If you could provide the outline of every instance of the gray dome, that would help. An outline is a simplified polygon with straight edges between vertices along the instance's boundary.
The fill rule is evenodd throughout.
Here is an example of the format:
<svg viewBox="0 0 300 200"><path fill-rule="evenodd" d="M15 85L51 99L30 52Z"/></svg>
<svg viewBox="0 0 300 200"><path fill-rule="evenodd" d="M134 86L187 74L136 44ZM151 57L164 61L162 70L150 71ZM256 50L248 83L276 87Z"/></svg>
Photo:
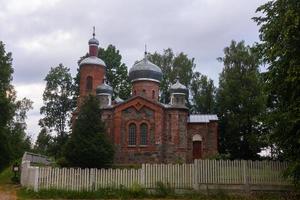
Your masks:
<svg viewBox="0 0 300 200"><path fill-rule="evenodd" d="M180 83L178 78L177 77L176 83L171 86L169 90L171 94L172 93L182 93L187 95L188 94L188 90L187 87Z"/></svg>
<svg viewBox="0 0 300 200"><path fill-rule="evenodd" d="M98 46L99 45L99 41L94 37L92 38L88 41L89 46L90 45L94 45Z"/></svg>
<svg viewBox="0 0 300 200"><path fill-rule="evenodd" d="M159 67L148 60L146 55L145 53L145 58L141 61L135 64L129 71L129 80L133 82L133 81L142 80L149 80L157 82L160 82L162 78L162 72L160 68Z"/></svg>
<svg viewBox="0 0 300 200"><path fill-rule="evenodd" d="M102 66L106 66L106 65L103 60L102 60L95 56L92 56L88 57L82 60L79 65L82 66L80 65L89 64L98 65Z"/></svg>
<svg viewBox="0 0 300 200"><path fill-rule="evenodd" d="M97 96L98 94L102 94L104 93L112 95L113 94L113 90L111 86L106 83L106 81L104 81L104 83L98 86L97 85L96 92Z"/></svg>

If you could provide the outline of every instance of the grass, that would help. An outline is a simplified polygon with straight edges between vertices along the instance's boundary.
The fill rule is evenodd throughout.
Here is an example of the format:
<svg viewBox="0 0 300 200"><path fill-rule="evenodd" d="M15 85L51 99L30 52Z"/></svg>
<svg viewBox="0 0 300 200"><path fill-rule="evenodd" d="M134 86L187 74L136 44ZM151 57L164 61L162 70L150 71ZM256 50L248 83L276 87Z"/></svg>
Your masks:
<svg viewBox="0 0 300 200"><path fill-rule="evenodd" d="M10 184L12 183L11 180L12 176L13 178L13 173L11 169L9 168L7 168L3 170L0 174L0 185L6 184Z"/></svg>
<svg viewBox="0 0 300 200"><path fill-rule="evenodd" d="M127 188L123 187L115 188L111 187L111 188L100 189L96 191L70 191L53 189L47 190L42 190L35 192L32 190L23 188L18 191L18 197L23 200L30 199L180 199L203 200L296 200L300 199L299 195L292 193L253 193L249 195L235 194L228 194L223 191L219 191L215 193L207 195L198 192L192 191L185 193L179 194L174 192L176 190L171 189L166 185L162 185L158 183L157 187L158 188L152 191L148 191L140 186L136 185L131 188Z"/></svg>

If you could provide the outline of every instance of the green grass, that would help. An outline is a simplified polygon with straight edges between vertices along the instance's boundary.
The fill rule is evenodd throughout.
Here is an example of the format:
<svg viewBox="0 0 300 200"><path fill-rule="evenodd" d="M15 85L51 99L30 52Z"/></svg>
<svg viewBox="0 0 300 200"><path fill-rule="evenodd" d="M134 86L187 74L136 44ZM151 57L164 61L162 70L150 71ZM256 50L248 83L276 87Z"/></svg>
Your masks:
<svg viewBox="0 0 300 200"><path fill-rule="evenodd" d="M162 188L155 190L151 192L147 191L139 186L131 188L124 188L126 187L100 189L96 191L80 191L82 192L59 190L55 189L45 190L41 190L37 192L23 188L18 191L18 195L19 199L80 199L180 199L203 200L296 200L300 199L300 196L292 193L253 193L249 195L235 194L227 194L223 191L220 191L213 194L207 195L193 191L188 192L190 193L176 194L173 189L171 192L166 186Z"/></svg>
<svg viewBox="0 0 300 200"><path fill-rule="evenodd" d="M13 178L13 173L11 169L9 167L0 172L0 185L6 184L10 184L12 183L11 180L12 176Z"/></svg>

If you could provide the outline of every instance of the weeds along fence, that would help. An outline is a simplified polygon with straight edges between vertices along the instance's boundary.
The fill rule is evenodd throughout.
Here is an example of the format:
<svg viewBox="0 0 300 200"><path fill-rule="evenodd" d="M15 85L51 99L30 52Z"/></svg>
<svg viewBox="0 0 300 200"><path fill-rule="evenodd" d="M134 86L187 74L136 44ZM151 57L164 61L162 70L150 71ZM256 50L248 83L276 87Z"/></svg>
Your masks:
<svg viewBox="0 0 300 200"><path fill-rule="evenodd" d="M143 164L141 169L91 169L69 168L35 167L30 165L30 161L23 161L22 165L21 180L21 185L32 188L36 191L40 189L58 189L80 191L92 191L100 188L115 187L123 186L128 188L133 187L137 184L145 188L155 188L158 182L162 182L172 188L177 189L199 189L199 185L255 185L262 186L275 185L279 186L290 185L290 182L283 178L283 171L288 167L286 162L265 161L225 160L196 160L191 164Z"/></svg>

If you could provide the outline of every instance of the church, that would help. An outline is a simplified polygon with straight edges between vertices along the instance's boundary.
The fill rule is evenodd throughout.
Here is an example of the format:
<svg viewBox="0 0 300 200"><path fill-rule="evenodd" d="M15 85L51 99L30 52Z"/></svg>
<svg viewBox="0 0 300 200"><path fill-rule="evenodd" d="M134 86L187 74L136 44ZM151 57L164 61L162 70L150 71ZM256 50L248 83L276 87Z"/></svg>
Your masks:
<svg viewBox="0 0 300 200"><path fill-rule="evenodd" d="M169 89L171 97L168 104L159 103L160 83L163 75L161 69L147 59L147 52L141 61L133 65L129 71L129 79L132 84L132 88L131 97L125 100L118 98L112 99L113 89L105 79L106 67L105 62L97 57L99 41L95 37L95 33L93 36L88 42L89 48L89 57L84 59L79 63L80 71L80 91L77 108L79 108L85 97L91 94L96 95L99 101L99 105L101 109L101 120L106 124L106 133L111 140L115 147L115 163L120 164L143 163L188 163L194 160L213 156L218 153L218 117L213 114L190 114L186 104L186 97L188 93L187 87L180 83L178 79Z"/></svg>

